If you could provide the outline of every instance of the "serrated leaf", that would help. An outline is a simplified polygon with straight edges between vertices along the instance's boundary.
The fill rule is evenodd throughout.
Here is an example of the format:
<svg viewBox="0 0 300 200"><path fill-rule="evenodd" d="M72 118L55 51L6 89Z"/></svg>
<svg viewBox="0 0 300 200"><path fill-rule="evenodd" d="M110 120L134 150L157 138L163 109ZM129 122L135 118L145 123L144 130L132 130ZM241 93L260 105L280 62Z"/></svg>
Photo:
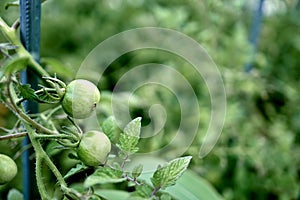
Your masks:
<svg viewBox="0 0 300 200"><path fill-rule="evenodd" d="M49 103L49 104L53 103L57 103L57 100L56 100L52 98L46 93L42 93L38 95L38 99L37 101L41 103Z"/></svg>
<svg viewBox="0 0 300 200"><path fill-rule="evenodd" d="M115 118L112 116L111 116L104 120L104 121L102 125L102 129L105 134L106 134L111 141L113 141L115 137L118 133L118 127L116 123Z"/></svg>
<svg viewBox="0 0 300 200"><path fill-rule="evenodd" d="M141 164L137 165L137 166L133 168L132 172L132 176L135 178L139 177L141 174L143 170L143 166L144 165Z"/></svg>
<svg viewBox="0 0 300 200"><path fill-rule="evenodd" d="M124 127L124 132L120 134L119 143L117 145L122 151L127 153L128 154L132 154L137 152L138 151L138 147L135 146L138 144L140 134L141 124L141 117L137 117L139 118L136 118L127 124L125 128Z"/></svg>
<svg viewBox="0 0 300 200"><path fill-rule="evenodd" d="M182 175L187 168L189 164L192 157L190 156L185 156L187 157L183 157L175 159L163 166L159 166L155 172L154 173L152 179L151 177L151 181L154 187L157 188L165 189L166 187L174 185L176 182Z"/></svg>
<svg viewBox="0 0 300 200"><path fill-rule="evenodd" d="M4 70L4 74L11 74L22 70L26 68L28 63L29 59L28 57L22 57L16 56L9 59L5 62L3 67L2 69ZM2 78L1 76L0 78Z"/></svg>
<svg viewBox="0 0 300 200"><path fill-rule="evenodd" d="M204 199L215 200L221 200L223 199L220 194L219 195L217 191L208 181L201 177L191 170L187 170L181 178L177 181L176 185L173 186L166 189L167 192L172 196L177 199L184 199L195 200Z"/></svg>
<svg viewBox="0 0 300 200"><path fill-rule="evenodd" d="M114 183L122 182L126 180L126 178L123 178L122 175L122 171L121 171L106 167L99 167L94 173L88 177L86 179L84 182L84 187L88 188L89 187L99 184Z"/></svg>
<svg viewBox="0 0 300 200"><path fill-rule="evenodd" d="M174 186L168 187L165 191L169 193L175 199L182 200L180 199L197 200L207 200L205 199L212 200L223 200L222 196L218 193L216 189L206 180L188 168L179 180L178 180ZM151 173L141 173L143 174L139 177L142 179L146 181L146 183L151 184L150 181L151 177Z"/></svg>
<svg viewBox="0 0 300 200"><path fill-rule="evenodd" d="M67 179L72 176L87 169L89 167L84 166L86 165L81 164L77 164L74 168L70 169L64 177L64 179Z"/></svg>
<svg viewBox="0 0 300 200"><path fill-rule="evenodd" d="M20 91L20 95L25 99L32 101L39 101L39 97L35 94L35 91L36 90L32 89L30 84L26 84L22 85L18 85L18 90Z"/></svg>
<svg viewBox="0 0 300 200"><path fill-rule="evenodd" d="M140 138L141 122L142 117L138 117L136 118L127 124L124 129L124 133L131 136Z"/></svg>
<svg viewBox="0 0 300 200"><path fill-rule="evenodd" d="M120 143L116 145L121 149L121 150L129 154L132 154L138 151L138 147L135 146L139 143L138 142L139 138L137 137L128 135L124 133L121 133L119 140Z"/></svg>
<svg viewBox="0 0 300 200"><path fill-rule="evenodd" d="M7 200L23 200L24 198L23 194L19 191L15 189L10 189L7 196Z"/></svg>

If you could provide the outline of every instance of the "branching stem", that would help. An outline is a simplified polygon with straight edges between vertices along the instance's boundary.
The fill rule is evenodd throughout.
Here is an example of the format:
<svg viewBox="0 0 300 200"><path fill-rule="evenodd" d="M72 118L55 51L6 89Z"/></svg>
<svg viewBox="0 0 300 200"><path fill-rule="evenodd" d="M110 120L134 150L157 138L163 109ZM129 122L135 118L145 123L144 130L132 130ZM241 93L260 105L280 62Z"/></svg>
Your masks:
<svg viewBox="0 0 300 200"><path fill-rule="evenodd" d="M9 135L0 136L0 141L3 140L11 139L14 138L23 137L27 135L27 132L21 132L22 133L7 134Z"/></svg>
<svg viewBox="0 0 300 200"><path fill-rule="evenodd" d="M121 168L124 169L126 163L129 157L129 154L126 154L125 159L124 157L123 161L121 165Z"/></svg>
<svg viewBox="0 0 300 200"><path fill-rule="evenodd" d="M34 127L41 132L48 134L50 134L54 135L59 134L55 131L53 131L39 124L32 119L21 110L16 104L14 99L12 95L12 91L10 90L14 90L12 85L11 84L11 76L8 77L7 86L7 94L11 105L13 110L14 110L16 114L20 116L20 118L24 119L26 122L30 124Z"/></svg>
<svg viewBox="0 0 300 200"><path fill-rule="evenodd" d="M155 187L151 194L151 197L155 196L157 192L161 189L161 186L157 186L156 189Z"/></svg>
<svg viewBox="0 0 300 200"><path fill-rule="evenodd" d="M16 49L16 53L21 57L28 58L29 60L29 66L40 75L43 76L49 77L50 76L46 70L38 63L24 47L17 36L16 32L16 28L13 26L12 28L8 26L4 20L0 17L0 30L4 35L10 42L19 47Z"/></svg>

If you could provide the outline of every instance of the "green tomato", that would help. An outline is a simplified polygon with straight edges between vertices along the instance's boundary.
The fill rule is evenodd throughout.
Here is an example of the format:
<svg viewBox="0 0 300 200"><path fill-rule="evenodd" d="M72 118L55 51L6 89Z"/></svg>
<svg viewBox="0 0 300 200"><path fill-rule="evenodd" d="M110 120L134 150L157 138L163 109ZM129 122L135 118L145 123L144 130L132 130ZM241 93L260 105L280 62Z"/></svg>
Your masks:
<svg viewBox="0 0 300 200"><path fill-rule="evenodd" d="M108 137L103 133L99 131L91 131L84 133L77 149L77 154L79 159L85 164L89 166L98 166L105 163L106 160L108 155L111 150L111 143Z"/></svg>
<svg viewBox="0 0 300 200"><path fill-rule="evenodd" d="M17 166L15 162L9 156L2 154L0 154L0 184L4 184L10 181L16 176L17 172Z"/></svg>
<svg viewBox="0 0 300 200"><path fill-rule="evenodd" d="M83 119L89 117L93 112L96 108L97 104L100 100L100 93L98 89L92 82L86 80L80 79L78 79L73 81L67 85L66 90L64 96L62 100L62 106L65 112L70 116L77 119Z"/></svg>

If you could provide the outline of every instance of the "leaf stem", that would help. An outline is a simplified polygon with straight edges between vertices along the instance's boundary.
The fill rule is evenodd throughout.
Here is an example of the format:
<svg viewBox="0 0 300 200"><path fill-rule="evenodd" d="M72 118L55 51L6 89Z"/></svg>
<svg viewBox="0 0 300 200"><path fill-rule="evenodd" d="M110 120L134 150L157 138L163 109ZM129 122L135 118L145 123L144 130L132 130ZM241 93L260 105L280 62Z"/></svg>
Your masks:
<svg viewBox="0 0 300 200"><path fill-rule="evenodd" d="M35 138L39 139L50 140L66 139L75 139L77 138L71 135L57 134L59 135L51 135L39 134L35 134Z"/></svg>
<svg viewBox="0 0 300 200"><path fill-rule="evenodd" d="M151 197L155 196L157 192L161 189L161 186L157 186L156 189L155 187L151 194Z"/></svg>
<svg viewBox="0 0 300 200"><path fill-rule="evenodd" d="M128 161L129 155L130 154L126 154L125 159L124 157L123 161L121 165L121 168L124 169L127 159Z"/></svg>
<svg viewBox="0 0 300 200"><path fill-rule="evenodd" d="M132 178L130 177L126 174L124 174L123 177L127 179L126 180L133 183L137 186L137 185L141 185L141 183L140 183L135 179L137 178Z"/></svg>
<svg viewBox="0 0 300 200"><path fill-rule="evenodd" d="M1 136L0 137L0 141L3 140L11 139L14 138L23 137L27 135L29 133L25 132L20 132L22 133L17 133Z"/></svg>
<svg viewBox="0 0 300 200"><path fill-rule="evenodd" d="M35 128L41 132L50 134L54 135L59 134L55 131L53 131L39 124L32 119L28 116L16 105L12 95L12 89L14 92L13 86L11 84L11 76L8 77L7 86L7 94L13 110L14 110L17 115L23 119L28 123L35 127Z"/></svg>
<svg viewBox="0 0 300 200"><path fill-rule="evenodd" d="M11 29L17 30L20 25L20 21L18 18L13 24L11 27L13 28Z"/></svg>
<svg viewBox="0 0 300 200"><path fill-rule="evenodd" d="M16 49L17 55L18 53L20 57L26 57L29 59L30 67L32 67L39 75L44 76L50 76L47 71L43 69L43 67L39 65L39 64L24 47L21 43L18 37L17 38L16 30L14 26L12 28L8 26L4 20L0 17L0 30L4 35L10 42L19 47Z"/></svg>
<svg viewBox="0 0 300 200"><path fill-rule="evenodd" d="M50 110L50 112L46 114L46 119L49 120L50 116L51 118L53 114L59 110L62 109L62 106L60 105Z"/></svg>

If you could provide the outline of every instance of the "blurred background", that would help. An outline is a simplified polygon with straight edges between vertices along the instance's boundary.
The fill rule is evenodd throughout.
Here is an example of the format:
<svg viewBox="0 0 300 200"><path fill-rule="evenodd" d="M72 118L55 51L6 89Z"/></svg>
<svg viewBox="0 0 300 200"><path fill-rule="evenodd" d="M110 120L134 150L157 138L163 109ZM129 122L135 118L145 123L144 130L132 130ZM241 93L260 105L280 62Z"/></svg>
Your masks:
<svg viewBox="0 0 300 200"><path fill-rule="evenodd" d="M141 50L125 54L110 64L98 86L103 92L103 101L108 98L116 83L124 73L138 65L148 63L160 63L175 67L190 83L196 93L201 111L200 116L201 120L195 118L195 123L199 123L199 137L195 137L192 144L184 154L194 156L190 168L210 183L220 195L229 200L258 199L286 200L298 198L300 182L300 94L300 0L233 0L229 1L215 0L175 0L171 1L161 0L115 0L105 1L93 0L83 1L77 0L67 1L49 0L43 4L41 31L41 57L53 63L47 70L54 72L67 82L73 79L83 60L94 47L109 37L126 30L143 27L160 27L172 29L183 33L192 38L204 47L220 70L225 86L227 98L227 111L224 127L218 142L210 153L201 160L198 155L210 118L210 97L204 82L201 78L193 76L194 73L189 63L175 55L157 50ZM142 116L144 125L148 124L155 118L159 121L159 116L149 116L149 106L159 102L166 109L167 117L161 134L141 142L145 152L160 148L169 143L176 132L180 121L180 111L176 97L164 88L151 87L153 89L140 90L135 93L136 100L132 104L130 110L132 117ZM7 0L0 0L0 15L11 25L18 16L18 7L3 8ZM0 127L12 127L16 119L0 104ZM20 149L16 140L0 143L1 151L15 156ZM100 120L110 115L109 105L103 102L99 116ZM261 19L257 13L260 2L263 2ZM172 152L168 152L167 158L172 157ZM93 81L93 74L87 74ZM193 124L193 115L189 119ZM1 34L0 41L5 41Z"/></svg>

